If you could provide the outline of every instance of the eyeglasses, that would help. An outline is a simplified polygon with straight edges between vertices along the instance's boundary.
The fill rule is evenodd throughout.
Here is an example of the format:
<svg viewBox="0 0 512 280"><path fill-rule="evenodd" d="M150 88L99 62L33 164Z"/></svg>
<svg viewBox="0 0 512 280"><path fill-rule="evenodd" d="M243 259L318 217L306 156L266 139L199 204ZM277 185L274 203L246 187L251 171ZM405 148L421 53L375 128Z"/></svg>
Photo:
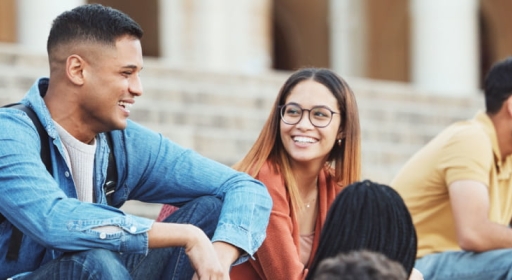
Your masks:
<svg viewBox="0 0 512 280"><path fill-rule="evenodd" d="M285 123L290 125L294 125L300 122L302 118L304 111L308 111L309 119L312 125L318 128L322 128L328 126L332 120L333 114L341 114L333 111L325 106L316 106L310 109L305 109L301 108L298 104L294 103L288 103L288 104L277 106L280 110L281 119Z"/></svg>

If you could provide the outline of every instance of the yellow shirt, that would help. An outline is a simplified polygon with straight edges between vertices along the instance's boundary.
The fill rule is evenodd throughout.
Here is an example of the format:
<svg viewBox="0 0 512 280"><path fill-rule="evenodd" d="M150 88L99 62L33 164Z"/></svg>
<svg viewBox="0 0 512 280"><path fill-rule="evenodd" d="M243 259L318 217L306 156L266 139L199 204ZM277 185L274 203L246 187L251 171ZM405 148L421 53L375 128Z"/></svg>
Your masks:
<svg viewBox="0 0 512 280"><path fill-rule="evenodd" d="M397 190L403 198L411 213L418 237L418 258L432 253L450 250L461 250L457 242L453 216L449 199L448 186L453 182L459 180L474 180L485 184L489 189L490 206L489 219L499 224L508 225L512 216L512 185L511 174L512 168L511 155L502 162L495 130L490 118L483 112L479 112L473 119L452 124L433 139L410 159L392 181L391 186Z"/></svg>

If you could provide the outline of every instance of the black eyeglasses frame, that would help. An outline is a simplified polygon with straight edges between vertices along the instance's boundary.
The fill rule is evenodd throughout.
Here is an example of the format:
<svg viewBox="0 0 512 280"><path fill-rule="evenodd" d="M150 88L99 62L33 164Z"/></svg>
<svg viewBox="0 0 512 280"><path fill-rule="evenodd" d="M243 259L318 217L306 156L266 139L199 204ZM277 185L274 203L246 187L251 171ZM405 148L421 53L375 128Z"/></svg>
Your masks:
<svg viewBox="0 0 512 280"><path fill-rule="evenodd" d="M290 125L294 125L300 122L301 121L304 114L304 111L308 111L308 118L311 124L315 127L320 128L324 128L328 126L332 121L334 114L341 114L338 112L336 112L330 109L329 107L321 105L312 107L311 109L305 109L303 108L298 104L294 102L289 103L277 106L281 120L286 124ZM315 125L312 121L311 118L311 111L315 109L316 108L322 108L326 109L331 112L331 116L329 121L326 125L322 126ZM293 123L286 122L283 116L283 108L290 105L293 105L298 107L301 111L301 115L297 122Z"/></svg>

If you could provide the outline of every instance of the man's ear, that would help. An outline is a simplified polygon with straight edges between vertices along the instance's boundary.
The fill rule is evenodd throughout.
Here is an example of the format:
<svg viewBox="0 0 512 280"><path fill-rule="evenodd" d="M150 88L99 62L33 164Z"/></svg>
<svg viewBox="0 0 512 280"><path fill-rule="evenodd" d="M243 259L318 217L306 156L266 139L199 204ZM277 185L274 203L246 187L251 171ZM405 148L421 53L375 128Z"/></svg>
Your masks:
<svg viewBox="0 0 512 280"><path fill-rule="evenodd" d="M68 57L66 61L66 73L69 80L73 83L77 85L83 85L84 81L84 71L85 62L82 57L76 54L73 54Z"/></svg>
<svg viewBox="0 0 512 280"><path fill-rule="evenodd" d="M506 99L504 103L504 107L506 108L506 111L509 117L512 117L512 95L510 96Z"/></svg>

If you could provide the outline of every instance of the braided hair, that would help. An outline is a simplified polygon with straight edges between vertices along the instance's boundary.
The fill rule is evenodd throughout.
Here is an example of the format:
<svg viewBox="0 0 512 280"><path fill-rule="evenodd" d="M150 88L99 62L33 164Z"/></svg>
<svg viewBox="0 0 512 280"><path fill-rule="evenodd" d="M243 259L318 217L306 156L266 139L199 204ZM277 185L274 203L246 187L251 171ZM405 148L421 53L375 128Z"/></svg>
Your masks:
<svg viewBox="0 0 512 280"><path fill-rule="evenodd" d="M389 258L402 264L409 276L415 264L417 245L417 237L411 216L403 200L397 192L389 186L366 180L361 182L356 182L346 187L335 199L328 212L321 234L319 246L309 270L308 279L312 278L319 263L324 259L336 256L340 253L347 253L357 250L368 250L381 253Z"/></svg>

